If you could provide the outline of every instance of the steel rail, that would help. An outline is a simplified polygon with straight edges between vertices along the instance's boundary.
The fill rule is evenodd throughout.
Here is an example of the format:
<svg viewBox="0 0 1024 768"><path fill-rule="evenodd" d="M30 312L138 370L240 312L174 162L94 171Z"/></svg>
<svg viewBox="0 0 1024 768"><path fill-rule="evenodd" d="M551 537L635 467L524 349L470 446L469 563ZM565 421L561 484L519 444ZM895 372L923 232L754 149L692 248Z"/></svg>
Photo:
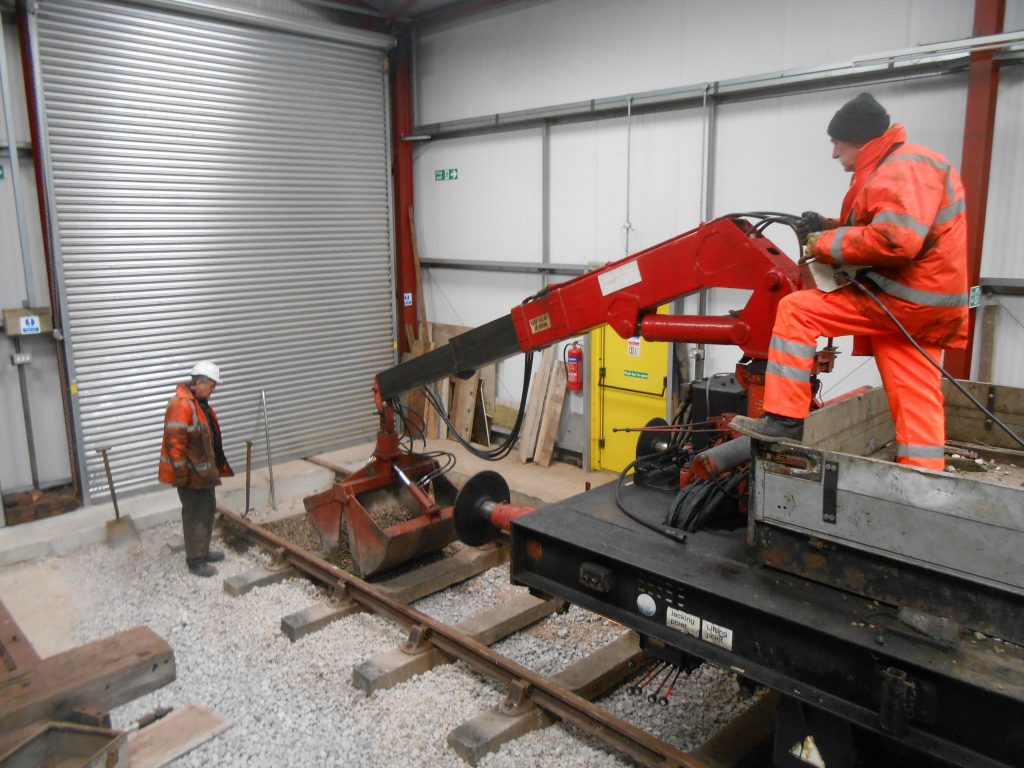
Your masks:
<svg viewBox="0 0 1024 768"><path fill-rule="evenodd" d="M222 519L242 530L243 534L273 550L278 558L310 577L336 589L339 597L348 598L375 613L383 615L427 640L443 652L466 663L477 671L505 685L512 697L518 694L543 710L599 738L618 751L647 766L694 768L711 768L712 764L675 748L545 677L504 657L455 628L429 616L384 593L368 582L273 534L230 510L217 506Z"/></svg>

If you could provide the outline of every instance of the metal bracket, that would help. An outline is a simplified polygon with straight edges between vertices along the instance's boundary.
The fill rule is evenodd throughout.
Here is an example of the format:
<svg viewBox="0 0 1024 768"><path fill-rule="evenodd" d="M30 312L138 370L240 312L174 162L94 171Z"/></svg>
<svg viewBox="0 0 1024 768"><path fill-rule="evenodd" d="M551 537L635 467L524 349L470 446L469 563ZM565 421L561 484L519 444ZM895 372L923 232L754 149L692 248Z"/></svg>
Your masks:
<svg viewBox="0 0 1024 768"><path fill-rule="evenodd" d="M994 413L996 408L996 387L993 385L989 385L987 392L987 400L986 405L987 409L990 413ZM994 424L993 420L990 415L985 418L984 427L986 431L992 431Z"/></svg>
<svg viewBox="0 0 1024 768"><path fill-rule="evenodd" d="M526 681L519 679L513 679L508 686L508 691L505 699L499 706L499 710L504 714L508 716L515 716L520 714L527 709L534 706L529 697L530 684Z"/></svg>
<svg viewBox="0 0 1024 768"><path fill-rule="evenodd" d="M277 547L271 551L272 561L266 568L271 571L280 571L291 567L291 563L285 558L286 550L282 547Z"/></svg>
<svg viewBox="0 0 1024 768"><path fill-rule="evenodd" d="M418 624L411 627L407 638L401 647L402 652L408 655L417 655L424 652L433 646L429 639L431 632L429 628L422 624Z"/></svg>
<svg viewBox="0 0 1024 768"><path fill-rule="evenodd" d="M327 602L333 608L339 608L347 606L354 602L347 584L342 581L338 581L335 586L334 590Z"/></svg>
<svg viewBox="0 0 1024 768"><path fill-rule="evenodd" d="M907 721L914 715L917 696L916 687L904 671L891 666L882 671L879 710L879 723L882 730L896 736L904 735L908 729Z"/></svg>
<svg viewBox="0 0 1024 768"><path fill-rule="evenodd" d="M838 473L839 466L837 462L833 461L826 461L824 464L823 487L822 518L825 523L834 524L837 522L837 495Z"/></svg>

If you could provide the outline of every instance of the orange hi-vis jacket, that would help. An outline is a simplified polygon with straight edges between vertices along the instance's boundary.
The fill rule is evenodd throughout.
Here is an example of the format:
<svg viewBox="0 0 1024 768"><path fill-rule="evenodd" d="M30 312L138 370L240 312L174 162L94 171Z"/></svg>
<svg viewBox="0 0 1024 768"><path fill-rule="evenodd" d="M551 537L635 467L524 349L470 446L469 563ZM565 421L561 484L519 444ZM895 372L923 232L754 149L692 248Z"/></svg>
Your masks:
<svg viewBox="0 0 1024 768"><path fill-rule="evenodd" d="M170 399L166 410L158 479L163 483L194 488L209 488L220 484L221 476L233 476L233 472L225 459L221 466L216 463L213 435L221 432L215 411L211 408L212 426L187 383L177 384L175 396Z"/></svg>
<svg viewBox="0 0 1024 768"><path fill-rule="evenodd" d="M813 256L840 265L873 267L863 274L878 288L876 295L907 327L914 327L918 340L950 347L965 348L967 340L968 306L966 222L964 192L958 173L941 154L919 145L905 143L906 135L903 125L895 124L879 137L863 145L858 156L852 182L843 203L840 221L846 225L822 233L814 244ZM859 294L857 302L872 303L869 297Z"/></svg>

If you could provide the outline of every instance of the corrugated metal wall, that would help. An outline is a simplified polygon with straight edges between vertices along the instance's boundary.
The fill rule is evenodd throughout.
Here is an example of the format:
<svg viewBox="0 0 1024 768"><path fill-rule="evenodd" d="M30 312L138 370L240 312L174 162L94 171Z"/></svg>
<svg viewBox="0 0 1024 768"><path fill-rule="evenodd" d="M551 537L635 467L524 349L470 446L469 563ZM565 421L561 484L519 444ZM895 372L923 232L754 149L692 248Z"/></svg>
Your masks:
<svg viewBox="0 0 1024 768"><path fill-rule="evenodd" d="M709 3L686 0L651 0L642 4L595 0L581 13L577 3L560 0L518 3L423 30L416 39L417 124L427 124L787 70L850 62L854 57L972 36L973 3L959 0L870 0L857 4L814 4L795 0L767 5L750 0ZM704 112L692 108L633 118L628 145L625 118L551 126L548 212L551 262L601 262L624 255L627 182L629 190L630 252L695 226L700 221ZM837 107L861 89L839 89L720 106L714 138L712 215L751 209L837 212L850 178L832 158L825 127ZM935 147L959 164L963 131L966 79L953 75L870 88L916 141ZM1024 211L1024 193L1013 179L1020 177L1021 107L1019 66L1004 69L989 216L990 233L994 210ZM494 219L485 212L455 223L437 206L437 218L419 223L423 258L471 258L462 243L479 241L496 221L507 228L503 178L474 179L474 185L490 191ZM508 311L508 277L494 274L458 279L446 269L445 302L460 309L471 306L481 322ZM429 152L458 167L483 144L497 157L519 152L523 136L540 134L534 130L432 142ZM829 396L878 379L872 360L844 355L824 385ZM416 165L417 210L434 206L433 197L452 194L452 189L431 182L433 169L423 148ZM1006 267L1001 267L991 238L986 246L982 276L1024 276L1005 248ZM734 348L709 347L706 371L731 370L737 358ZM713 290L707 311L718 315L743 304L743 295ZM535 261L533 245L541 235L532 213L516 238L530 244L516 260ZM1024 0L1008 0L1006 30L1024 27ZM793 254L797 244L789 230L773 227L767 234ZM535 144L526 167L537 167L543 149ZM529 193L542 202L544 190L538 177ZM1000 382L1024 385L1024 369ZM1009 376L1009 361L999 358L999 377ZM522 208L523 189L516 183L513 199ZM428 315L444 311L428 298ZM697 301L687 300L685 311L697 312ZM1017 213L1009 233L1021 227Z"/></svg>
<svg viewBox="0 0 1024 768"><path fill-rule="evenodd" d="M196 359L211 358L220 363L225 380L213 399L222 419L229 459L241 465L245 438L252 438L261 457L260 388L267 390L275 461L366 438L375 426L370 387L373 373L391 364L393 329L386 97L383 51L132 6L105 2L44 0L38 12L39 45L60 253L89 491L105 488L102 467L92 449L111 445L116 482L127 490L154 485L164 404Z"/></svg>

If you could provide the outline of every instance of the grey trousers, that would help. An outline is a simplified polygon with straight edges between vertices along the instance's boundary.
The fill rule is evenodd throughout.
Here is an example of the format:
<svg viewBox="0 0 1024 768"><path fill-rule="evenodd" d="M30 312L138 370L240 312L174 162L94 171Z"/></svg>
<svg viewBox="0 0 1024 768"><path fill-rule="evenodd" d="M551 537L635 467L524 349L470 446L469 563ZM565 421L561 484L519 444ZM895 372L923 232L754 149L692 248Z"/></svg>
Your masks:
<svg viewBox="0 0 1024 768"><path fill-rule="evenodd" d="M204 562L208 554L212 534L216 503L215 488L200 488L178 487L178 494L182 504L182 523L187 565L196 565Z"/></svg>

